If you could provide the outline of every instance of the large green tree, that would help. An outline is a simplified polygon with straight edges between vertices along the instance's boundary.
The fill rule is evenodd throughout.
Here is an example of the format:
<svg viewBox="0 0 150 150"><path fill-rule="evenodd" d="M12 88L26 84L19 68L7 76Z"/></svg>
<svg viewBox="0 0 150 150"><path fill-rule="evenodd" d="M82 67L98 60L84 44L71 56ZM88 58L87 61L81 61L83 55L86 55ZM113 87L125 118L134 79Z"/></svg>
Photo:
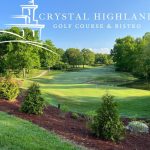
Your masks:
<svg viewBox="0 0 150 150"><path fill-rule="evenodd" d="M67 49L64 55L64 61L68 63L68 64L73 66L74 69L75 65L77 68L77 66L82 64L82 62L83 58L79 49L74 48L71 48Z"/></svg>
<svg viewBox="0 0 150 150"><path fill-rule="evenodd" d="M129 36L126 37L117 39L113 49L111 52L111 53L113 57L114 62L116 62L116 66L118 70L125 71L132 71L134 64L134 57L136 45L135 40L133 37Z"/></svg>
<svg viewBox="0 0 150 150"><path fill-rule="evenodd" d="M0 34L0 41L17 41L18 39L18 42L11 42L5 43L0 45L0 66L2 66L0 72L5 72L8 70L10 70L20 72L23 70L29 70L36 67L37 68L41 67L40 66L40 59L38 51L40 49L35 46L36 45L27 44L19 42L20 40L24 40L25 39L29 41L34 41L38 39L38 37L37 36L33 37L32 30L27 28L24 29L25 33L24 39L21 38L13 35L12 34L4 33ZM21 36L22 36L22 31L21 29L16 27L12 27L12 28L7 30L7 31L12 32Z"/></svg>
<svg viewBox="0 0 150 150"><path fill-rule="evenodd" d="M61 55L59 54L57 49L54 45L51 40L46 40L43 44L44 47L48 49L48 50L41 49L39 55L40 53L41 66L44 67L49 68L53 66L61 59Z"/></svg>
<svg viewBox="0 0 150 150"><path fill-rule="evenodd" d="M95 61L95 56L94 52L90 51L92 50L87 49L83 49L81 52L82 57L82 61L83 67L83 69L85 65L93 65Z"/></svg>
<svg viewBox="0 0 150 150"><path fill-rule="evenodd" d="M139 38L135 39L129 36L119 39L116 40L116 44L114 46L113 50L111 51L111 55L112 55L114 60L116 64L117 69L121 70L122 71L127 71L133 73L133 74L144 78L148 81L150 77L150 33L146 33L142 38Z"/></svg>
<svg viewBox="0 0 150 150"><path fill-rule="evenodd" d="M102 64L109 65L113 63L113 62L112 58L110 54L104 54L99 53L95 54L95 64Z"/></svg>
<svg viewBox="0 0 150 150"><path fill-rule="evenodd" d="M146 78L146 79L148 83L148 78L150 78L150 33L146 33L143 37L143 38L139 46L140 46L139 54L137 58L137 66L138 66L136 71L142 76Z"/></svg>
<svg viewBox="0 0 150 150"><path fill-rule="evenodd" d="M2 73L6 72L7 68L7 57L9 52L13 50L13 46L12 43L2 43L4 44L0 44L0 73ZM0 42L14 40L19 40L19 38L13 35L12 35L5 33L0 33ZM10 28L12 29L6 30L7 31L12 32L17 34L20 35L21 33L20 29L15 27Z"/></svg>

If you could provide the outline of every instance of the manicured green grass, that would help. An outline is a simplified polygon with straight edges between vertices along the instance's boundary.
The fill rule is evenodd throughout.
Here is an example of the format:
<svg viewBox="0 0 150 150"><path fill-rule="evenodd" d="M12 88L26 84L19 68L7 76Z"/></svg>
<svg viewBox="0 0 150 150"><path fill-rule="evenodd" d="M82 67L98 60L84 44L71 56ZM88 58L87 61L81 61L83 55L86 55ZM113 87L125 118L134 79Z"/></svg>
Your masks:
<svg viewBox="0 0 150 150"><path fill-rule="evenodd" d="M70 110L82 113L86 113L93 110L97 109L101 102L101 97L107 92L115 96L115 100L119 103L119 111L122 116L135 117L150 117L150 91L123 87L118 87L118 85L130 82L136 80L133 76L127 73L121 73L115 72L114 66L102 66L79 71L81 72L52 72L45 76L38 78L30 80L26 80L24 86L25 87L29 86L29 84L32 81L38 82L40 84L43 96L50 104L56 105L59 103L63 105L67 105L70 109Z"/></svg>
<svg viewBox="0 0 150 150"><path fill-rule="evenodd" d="M59 137L57 136L53 133L48 132L45 130L31 123L17 118L6 114L1 112L0 113L0 150L75 150L79 149L78 150L81 148L74 147L76 146L72 144L67 141L63 140Z"/></svg>

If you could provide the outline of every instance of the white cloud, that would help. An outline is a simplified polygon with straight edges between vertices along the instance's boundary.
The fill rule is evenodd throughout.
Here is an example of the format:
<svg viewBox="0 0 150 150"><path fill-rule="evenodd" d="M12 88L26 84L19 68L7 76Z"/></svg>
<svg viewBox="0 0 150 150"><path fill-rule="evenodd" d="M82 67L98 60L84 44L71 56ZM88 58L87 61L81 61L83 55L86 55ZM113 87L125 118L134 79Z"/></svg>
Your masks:
<svg viewBox="0 0 150 150"><path fill-rule="evenodd" d="M91 50L95 52L96 53L111 54L110 53L111 48L98 48L100 49L94 48L88 48Z"/></svg>

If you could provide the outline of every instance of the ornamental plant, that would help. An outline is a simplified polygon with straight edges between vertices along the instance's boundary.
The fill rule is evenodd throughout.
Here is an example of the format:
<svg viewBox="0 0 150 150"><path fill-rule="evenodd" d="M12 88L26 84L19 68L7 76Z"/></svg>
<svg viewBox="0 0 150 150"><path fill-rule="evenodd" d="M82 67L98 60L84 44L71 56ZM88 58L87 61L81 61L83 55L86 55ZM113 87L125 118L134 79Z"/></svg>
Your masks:
<svg viewBox="0 0 150 150"><path fill-rule="evenodd" d="M18 97L19 91L19 87L16 81L11 78L7 78L5 79L1 79L0 86L0 98L3 99L11 101L15 99L16 99L17 95Z"/></svg>
<svg viewBox="0 0 150 150"><path fill-rule="evenodd" d="M105 94L102 98L102 100L103 100L101 105L97 111L97 112L90 125L90 127L92 131L96 136L106 140L118 141L124 138L124 134L125 129L123 123L121 122L117 108L117 103L113 101L114 97L113 96L109 94Z"/></svg>
<svg viewBox="0 0 150 150"><path fill-rule="evenodd" d="M46 105L46 104L45 100L41 97L41 93L39 85L35 83L33 83L29 88L27 92L27 94L21 107L21 111L25 113L39 115L37 114L42 114L43 112L43 110Z"/></svg>
<svg viewBox="0 0 150 150"><path fill-rule="evenodd" d="M133 133L137 133L135 134L140 133L149 133L149 128L145 123L138 121L132 121L131 123L130 121L127 127L127 129L131 131Z"/></svg>

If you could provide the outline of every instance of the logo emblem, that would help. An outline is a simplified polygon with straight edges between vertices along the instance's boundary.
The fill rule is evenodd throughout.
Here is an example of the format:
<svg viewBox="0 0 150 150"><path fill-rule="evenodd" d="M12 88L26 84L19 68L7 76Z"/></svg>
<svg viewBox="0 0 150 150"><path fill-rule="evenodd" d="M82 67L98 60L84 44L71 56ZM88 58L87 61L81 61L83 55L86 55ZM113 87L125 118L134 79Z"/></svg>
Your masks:
<svg viewBox="0 0 150 150"><path fill-rule="evenodd" d="M35 35L35 31L37 31L38 29L39 35L40 40L42 36L42 29L46 28L45 27L45 25L43 24L39 24L39 22L40 21L36 20L35 15L36 10L38 9L38 5L35 4L34 0L29 0L28 3L29 4L24 5L20 5L22 12L22 14L21 15L17 15L13 16L13 18L23 20L24 23L22 24L23 23L19 24L7 24L7 26L11 26L11 27L13 26L21 28L28 28L32 29L33 35L34 37ZM23 37L25 34L24 29L23 31L22 29L23 33Z"/></svg>

